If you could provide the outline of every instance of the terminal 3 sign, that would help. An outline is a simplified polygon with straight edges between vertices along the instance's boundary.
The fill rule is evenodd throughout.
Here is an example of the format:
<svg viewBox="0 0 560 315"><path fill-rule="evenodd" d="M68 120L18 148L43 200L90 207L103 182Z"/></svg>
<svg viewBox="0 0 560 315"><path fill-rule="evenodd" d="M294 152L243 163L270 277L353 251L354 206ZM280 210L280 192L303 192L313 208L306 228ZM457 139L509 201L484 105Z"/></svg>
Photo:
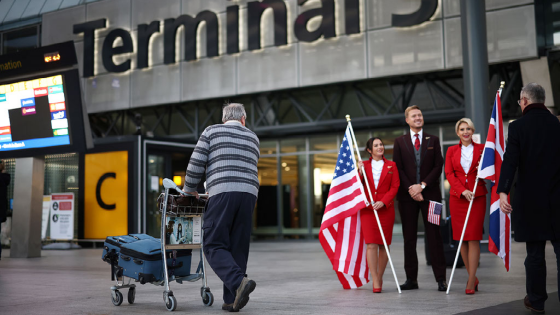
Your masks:
<svg viewBox="0 0 560 315"><path fill-rule="evenodd" d="M217 13L205 9L194 17L185 14L175 18L164 19L163 38L164 64L176 64L176 38L179 27L184 27L184 38L185 42L184 61L190 61L197 59L197 31L200 23L204 21L206 25L206 33L207 57L219 57L219 29ZM274 27L274 46L280 46L287 45L288 12L285 0L263 0L247 2L248 51L261 50L261 21L264 11L269 8L273 9ZM313 42L322 37L329 38L336 37L335 0L321 0L321 7L308 10L301 13L295 20L293 27L295 36L299 41L308 42ZM133 41L130 32L124 29L114 29L106 37L102 45L101 56L104 67L110 72L124 72L131 69L131 60L129 59L119 64L114 63L113 56L134 52ZM84 52L83 77L94 77L94 47L95 31L107 27L107 19L100 19L74 25L73 30L74 34L84 34ZM434 14L438 6L438 0L418 0L420 5L418 10L409 14L392 14L392 27L408 27L421 24L429 20ZM151 36L160 31L160 21L152 21L151 23L138 25L137 69L148 68L149 52L149 44ZM227 45L226 54L234 54L239 53L239 5L231 5L226 8L226 39ZM345 34L355 34L360 33L360 0L344 0ZM308 22L317 17L322 17L320 26L311 32L308 28ZM122 45L114 47L114 42L120 38ZM305 4L309 0L297 0L300 6Z"/></svg>

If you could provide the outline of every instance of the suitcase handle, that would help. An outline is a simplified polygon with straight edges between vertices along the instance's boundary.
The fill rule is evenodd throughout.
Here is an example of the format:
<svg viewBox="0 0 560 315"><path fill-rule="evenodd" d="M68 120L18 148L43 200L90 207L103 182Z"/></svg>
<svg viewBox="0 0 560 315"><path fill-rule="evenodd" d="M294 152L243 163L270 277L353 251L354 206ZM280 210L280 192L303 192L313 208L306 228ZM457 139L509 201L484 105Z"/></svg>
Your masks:
<svg viewBox="0 0 560 315"><path fill-rule="evenodd" d="M182 267L183 266L183 262L179 262L179 264L175 266L169 266L168 264L168 269L171 270L177 269Z"/></svg>
<svg viewBox="0 0 560 315"><path fill-rule="evenodd" d="M120 258L121 257L124 261L129 261L132 259L129 257L121 254Z"/></svg>
<svg viewBox="0 0 560 315"><path fill-rule="evenodd" d="M142 260L134 259L133 258L133 262L138 265L142 265L143 263L143 261Z"/></svg>

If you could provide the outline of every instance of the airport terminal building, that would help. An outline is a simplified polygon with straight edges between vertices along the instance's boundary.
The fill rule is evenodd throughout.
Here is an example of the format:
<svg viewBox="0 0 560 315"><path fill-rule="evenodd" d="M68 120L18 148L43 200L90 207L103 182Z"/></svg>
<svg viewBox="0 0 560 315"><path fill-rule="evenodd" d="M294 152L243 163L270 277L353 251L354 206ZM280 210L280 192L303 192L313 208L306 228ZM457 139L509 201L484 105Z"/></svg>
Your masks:
<svg viewBox="0 0 560 315"><path fill-rule="evenodd" d="M462 23L459 0L164 0L2 0L0 4L0 51L2 55L73 40L78 60L83 102L87 110L94 146L85 152L45 155L44 194L73 193L76 197L74 239L101 239L105 236L137 232L158 235L160 224L156 198L162 190L161 179L170 178L182 185L189 157L200 134L209 125L221 123L221 107L226 102L244 103L248 114L247 124L260 138L259 178L261 186L254 216L254 236L261 238L314 238L318 233L343 132L347 125L345 116L350 114L360 148L372 136L382 137L386 147L386 158L392 159L393 139L409 131L404 119L404 108L416 104L423 110L426 132L441 137L444 155L448 147L459 143L454 129L456 121L466 115L463 75ZM560 56L556 46L560 44L560 0L486 0L487 45L489 66L488 102L478 107L490 111L500 81L507 82L502 95L504 123L521 116L517 101L522 84L537 81L548 91L547 106L556 113L560 106ZM15 172L17 159L5 159L9 172ZM441 189L449 199L449 186L442 173ZM401 223L397 212L396 224Z"/></svg>

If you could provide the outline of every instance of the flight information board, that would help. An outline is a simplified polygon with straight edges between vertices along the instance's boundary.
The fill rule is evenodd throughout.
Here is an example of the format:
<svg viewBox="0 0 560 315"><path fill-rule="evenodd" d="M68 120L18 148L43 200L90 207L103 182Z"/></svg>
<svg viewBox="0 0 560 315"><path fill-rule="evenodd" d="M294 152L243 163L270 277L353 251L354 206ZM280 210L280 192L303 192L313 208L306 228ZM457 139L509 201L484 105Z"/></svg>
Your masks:
<svg viewBox="0 0 560 315"><path fill-rule="evenodd" d="M16 150L71 145L72 141L69 120L67 100L63 75L56 75L0 85L0 152Z"/></svg>

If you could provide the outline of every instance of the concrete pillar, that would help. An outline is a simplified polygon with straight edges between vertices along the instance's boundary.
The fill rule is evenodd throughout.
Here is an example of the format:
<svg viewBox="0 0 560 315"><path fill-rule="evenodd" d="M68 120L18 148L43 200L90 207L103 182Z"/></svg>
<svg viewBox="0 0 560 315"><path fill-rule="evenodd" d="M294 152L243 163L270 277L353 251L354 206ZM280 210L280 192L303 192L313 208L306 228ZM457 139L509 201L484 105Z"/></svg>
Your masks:
<svg viewBox="0 0 560 315"><path fill-rule="evenodd" d="M10 254L11 258L29 258L41 256L42 207L44 187L44 157L34 157L32 158L22 158L16 159L16 168L14 182L14 195L12 225L12 234Z"/></svg>
<svg viewBox="0 0 560 315"><path fill-rule="evenodd" d="M540 85L544 88L546 92L546 96L545 105L555 114L557 114L554 107L554 103L553 92L548 61L548 59L546 56L539 59L524 61L520 62L520 67L522 78L523 85L534 82ZM519 97L519 95L515 95L514 97Z"/></svg>

